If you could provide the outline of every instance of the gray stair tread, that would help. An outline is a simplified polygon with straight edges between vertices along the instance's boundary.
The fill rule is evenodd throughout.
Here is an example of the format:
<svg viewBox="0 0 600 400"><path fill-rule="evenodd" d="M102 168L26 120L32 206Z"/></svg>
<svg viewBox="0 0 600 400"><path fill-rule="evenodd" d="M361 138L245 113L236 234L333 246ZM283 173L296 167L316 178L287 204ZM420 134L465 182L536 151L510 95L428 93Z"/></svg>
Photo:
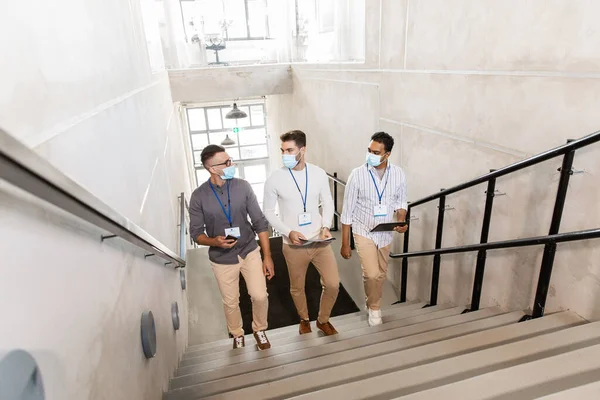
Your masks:
<svg viewBox="0 0 600 400"><path fill-rule="evenodd" d="M319 346L327 345L343 341L347 338L354 338L368 334L372 328L378 332L390 330L440 318L444 316L456 315L460 313L460 307L451 307L447 305L441 305L423 309L423 312L414 311L415 315L386 323L373 328L365 324L363 328L354 330L347 332L343 331L336 335L315 338L305 341L296 342L274 347L268 350L262 351L255 351L234 356L225 359L221 359L197 363L195 359L182 360L176 376L192 374L211 370L227 368L230 371L235 364L256 362L262 359L287 353L296 352Z"/></svg>
<svg viewBox="0 0 600 400"><path fill-rule="evenodd" d="M581 318L572 313L562 313L522 324L515 324L525 313L513 312L470 322L421 334L372 345L346 352L338 353L331 357L324 357L215 381L182 389L178 396L167 397L171 400L180 400L223 393L210 399L260 398L265 399L285 398L319 389L422 364L490 347L583 323Z"/></svg>
<svg viewBox="0 0 600 400"><path fill-rule="evenodd" d="M404 400L426 400L440 398L447 400L508 400L541 398L548 399L597 399L597 396L570 396L574 393L600 393L597 381L600 377L600 345L594 345L554 356L489 373L454 383L398 398ZM582 386L591 384L589 388ZM553 396L549 395L558 392Z"/></svg>
<svg viewBox="0 0 600 400"><path fill-rule="evenodd" d="M252 336L246 343L246 347L239 349L232 349L232 342L228 343L227 348L221 351L214 351L207 354L203 351L201 355L196 352L188 352L183 356L183 360L180 366L186 366L199 364L214 360L232 357L238 355L251 352L256 352L255 340ZM295 331L281 337L273 337L268 332L267 334L274 348L287 344L305 342L325 335L317 331L314 323L312 323L314 330L309 334L299 335L297 325ZM386 323L406 318L417 315L425 314L430 312L429 308L423 309L422 304L417 304L399 309L392 309L383 313L383 322ZM346 324L335 323L335 328L340 332L348 332L368 326L366 312L359 317L345 320ZM451 308L452 304L444 304L443 307Z"/></svg>
<svg viewBox="0 0 600 400"><path fill-rule="evenodd" d="M215 342L188 347L184 354L184 358L188 357L192 354L197 357L202 355L231 350L232 346L232 339L226 338ZM336 328L345 326L362 321L366 321L367 315L366 310L331 318L331 322ZM273 343L278 340L292 337L297 339L298 333L298 325L294 325L266 331L271 343ZM383 317L396 314L411 310L421 309L427 303L414 301L410 302L401 303L387 307L382 310ZM254 339L251 333L245 336L247 343L254 343ZM312 337L318 337L318 332L313 330ZM315 323L312 322L313 329L316 330Z"/></svg>
<svg viewBox="0 0 600 400"><path fill-rule="evenodd" d="M427 364L406 369L317 391L296 397L300 399L314 398L323 399L359 399L383 397L388 398L397 397L426 390L454 382L536 360L553 356L600 343L600 323L592 323L578 326L495 347L458 356ZM470 392L474 395L472 387L460 392ZM435 397L428 398L449 398L445 396Z"/></svg>
<svg viewBox="0 0 600 400"><path fill-rule="evenodd" d="M474 313L461 315L462 306L423 315L395 322L405 324L393 329L388 328L392 323L364 329L371 334L345 339L343 334L338 335L338 341L327 343L319 346L286 353L248 363L240 364L217 370L200 372L174 378L170 387L174 389L251 372L324 356L360 348L366 346L403 337L416 335L423 332L431 331L459 324L462 322L490 317L502 313L497 309L487 309Z"/></svg>
<svg viewBox="0 0 600 400"><path fill-rule="evenodd" d="M584 399L600 399L600 381L576 387L546 396L538 397L539 400L561 400Z"/></svg>

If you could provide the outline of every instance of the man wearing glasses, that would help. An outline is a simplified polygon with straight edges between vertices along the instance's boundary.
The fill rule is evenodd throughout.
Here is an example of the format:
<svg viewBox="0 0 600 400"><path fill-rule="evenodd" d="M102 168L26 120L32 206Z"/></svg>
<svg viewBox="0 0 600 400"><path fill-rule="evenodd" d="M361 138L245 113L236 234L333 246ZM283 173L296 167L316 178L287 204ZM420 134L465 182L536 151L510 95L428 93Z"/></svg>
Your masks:
<svg viewBox="0 0 600 400"><path fill-rule="evenodd" d="M222 297L229 332L233 337L233 349L244 347L244 334L241 313L239 307L239 277L240 271L243 276L252 300L254 337L260 350L270 349L270 343L265 333L267 326L268 298L265 276L270 280L274 275L274 267L271 255L268 233L268 223L261 210L251 186L245 180L234 178L235 166L223 147L209 144L201 153L201 162L210 175L209 180L201 185L193 192L190 202L190 233L197 243L209 247L209 257ZM257 233L264 258L262 261L260 251L255 239Z"/></svg>

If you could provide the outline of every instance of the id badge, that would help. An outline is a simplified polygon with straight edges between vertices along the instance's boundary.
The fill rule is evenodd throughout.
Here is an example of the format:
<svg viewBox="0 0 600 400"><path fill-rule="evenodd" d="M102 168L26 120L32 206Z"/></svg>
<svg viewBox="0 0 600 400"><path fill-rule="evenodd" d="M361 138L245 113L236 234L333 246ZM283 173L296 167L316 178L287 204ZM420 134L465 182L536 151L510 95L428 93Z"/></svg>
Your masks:
<svg viewBox="0 0 600 400"><path fill-rule="evenodd" d="M312 223L311 214L309 213L302 213L298 215L298 225L301 226L306 226L311 224Z"/></svg>
<svg viewBox="0 0 600 400"><path fill-rule="evenodd" d="M226 228L225 231L225 236L232 236L238 238L241 236L240 229L239 227L233 227L231 228Z"/></svg>
<svg viewBox="0 0 600 400"><path fill-rule="evenodd" d="M387 216L387 206L382 204L374 206L374 216L377 217Z"/></svg>

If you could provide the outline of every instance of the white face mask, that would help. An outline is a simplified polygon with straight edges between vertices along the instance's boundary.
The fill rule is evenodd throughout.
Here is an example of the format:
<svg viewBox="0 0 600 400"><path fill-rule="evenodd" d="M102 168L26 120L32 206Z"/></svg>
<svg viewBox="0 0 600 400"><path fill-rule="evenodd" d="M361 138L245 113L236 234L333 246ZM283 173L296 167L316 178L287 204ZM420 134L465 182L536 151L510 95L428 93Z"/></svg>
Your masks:
<svg viewBox="0 0 600 400"><path fill-rule="evenodd" d="M367 152L366 155L366 163L371 166L374 167L375 167L379 166L382 162L382 157L381 155L377 155Z"/></svg>

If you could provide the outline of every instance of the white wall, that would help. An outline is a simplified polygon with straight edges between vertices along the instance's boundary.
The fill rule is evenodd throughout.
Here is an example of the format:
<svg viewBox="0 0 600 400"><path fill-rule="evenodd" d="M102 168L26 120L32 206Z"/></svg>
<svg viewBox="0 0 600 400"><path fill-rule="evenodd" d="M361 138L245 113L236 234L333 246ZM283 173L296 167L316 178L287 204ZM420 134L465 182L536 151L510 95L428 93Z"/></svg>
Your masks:
<svg viewBox="0 0 600 400"><path fill-rule="evenodd" d="M136 1L104 0L50 2L32 0L0 5L0 23L4 40L0 45L3 61L0 66L0 125L103 201L142 227L173 250L178 250L178 218L177 195L181 192L191 193L179 121L171 97L168 77L165 72L152 73L156 59L151 66L144 32L153 27L142 25L140 4ZM187 341L187 301L180 287L178 271L165 267L160 260L144 259L142 251L119 239L100 242L101 231L26 194L4 182L0 183L0 252L3 256L0 266L0 311L3 327L0 331L0 351L21 348L31 351L40 364L48 400L111 399L160 399ZM144 360L140 340L140 319L142 311L151 309L156 319L158 348L156 358ZM170 306L173 301L179 302L182 326L180 331L174 332L171 321Z"/></svg>
<svg viewBox="0 0 600 400"><path fill-rule="evenodd" d="M524 158L600 129L600 59L596 50L600 47L600 32L593 17L600 12L600 5L593 1L490 1L460 0L449 6L445 0L367 0L365 64L358 65L331 64L293 65L294 91L291 99L283 97L281 105L294 111L275 123L283 130L300 128L321 145L311 147L310 160L346 179L351 169L362 163L370 135L379 129L391 133L397 141L391 160L405 168L409 182L409 197L412 201ZM508 195L496 198L490 241L547 234L555 195L560 163L558 159L508 178L498 179L498 189ZM569 308L590 319L600 319L600 276L600 242L559 245L547 306L548 312ZM541 257L541 247L489 253L481 306L496 305L511 309L525 309L532 305ZM561 231L600 227L600 190L596 181L600 170L600 145L576 153L575 168L587 171L572 178ZM448 198L447 204L456 209L446 214L443 246L478 242L486 188L480 186ZM475 255L443 256L439 301L463 304L470 302ZM436 203L416 208L419 220L411 226L411 250L433 248L437 215ZM431 258L410 261L408 298L429 298ZM390 277L395 285L399 283L399 262L391 262ZM402 249L400 237L395 243L395 251Z"/></svg>
<svg viewBox="0 0 600 400"><path fill-rule="evenodd" d="M218 101L230 101L241 98L250 98L270 95L292 93L292 76L290 66L285 64L257 66L186 69L169 71L173 100L177 102L188 103L202 103Z"/></svg>

